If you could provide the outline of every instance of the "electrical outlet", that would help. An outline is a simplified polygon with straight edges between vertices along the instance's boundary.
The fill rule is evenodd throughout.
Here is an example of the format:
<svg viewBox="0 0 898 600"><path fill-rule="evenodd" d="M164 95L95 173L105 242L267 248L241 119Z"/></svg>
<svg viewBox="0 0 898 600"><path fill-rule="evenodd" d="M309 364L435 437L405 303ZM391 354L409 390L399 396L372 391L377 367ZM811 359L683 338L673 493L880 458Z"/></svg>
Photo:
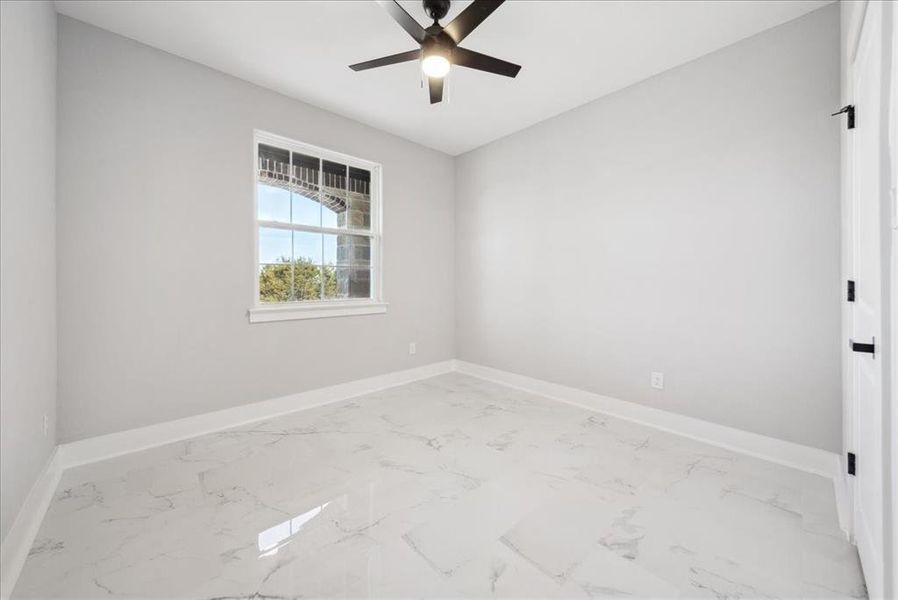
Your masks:
<svg viewBox="0 0 898 600"><path fill-rule="evenodd" d="M415 355L416 353L416 343L414 342L410 342L409 345L409 355Z"/></svg>
<svg viewBox="0 0 898 600"><path fill-rule="evenodd" d="M657 372L651 372L651 386L656 389L663 389L664 385L663 380L663 373Z"/></svg>
<svg viewBox="0 0 898 600"><path fill-rule="evenodd" d="M48 435L49 429L49 422L48 417L45 413L42 418L42 432L45 437Z"/></svg>

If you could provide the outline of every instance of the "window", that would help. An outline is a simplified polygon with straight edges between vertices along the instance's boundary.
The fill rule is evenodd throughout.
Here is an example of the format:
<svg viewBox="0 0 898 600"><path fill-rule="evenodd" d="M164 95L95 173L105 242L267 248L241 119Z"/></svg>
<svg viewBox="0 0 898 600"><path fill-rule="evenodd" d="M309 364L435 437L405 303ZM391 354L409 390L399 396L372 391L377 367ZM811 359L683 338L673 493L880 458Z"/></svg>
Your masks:
<svg viewBox="0 0 898 600"><path fill-rule="evenodd" d="M340 316L385 312L387 306L382 302L380 270L380 165L261 132L255 132L255 223L256 239L255 306L250 311L250 322Z"/></svg>

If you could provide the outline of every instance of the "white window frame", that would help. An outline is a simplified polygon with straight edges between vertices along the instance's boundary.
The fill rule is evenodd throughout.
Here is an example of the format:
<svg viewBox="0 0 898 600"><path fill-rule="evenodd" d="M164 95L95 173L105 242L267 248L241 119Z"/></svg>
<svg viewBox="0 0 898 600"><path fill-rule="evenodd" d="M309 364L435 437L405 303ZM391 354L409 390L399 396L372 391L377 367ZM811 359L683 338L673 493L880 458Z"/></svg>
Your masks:
<svg viewBox="0 0 898 600"><path fill-rule="evenodd" d="M388 306L383 297L382 258L382 166L376 163L294 140L260 130L254 130L252 174L253 198L253 301L248 313L250 323L257 323L288 320L337 317L385 313ZM260 143L338 163L366 170L371 174L370 191L371 203L370 230L345 229L322 227L312 227L259 220L258 205L258 150ZM296 301L280 303L264 303L260 302L259 269L259 227L273 227L295 231L319 231L323 233L361 235L371 238L371 299L343 299L312 301Z"/></svg>

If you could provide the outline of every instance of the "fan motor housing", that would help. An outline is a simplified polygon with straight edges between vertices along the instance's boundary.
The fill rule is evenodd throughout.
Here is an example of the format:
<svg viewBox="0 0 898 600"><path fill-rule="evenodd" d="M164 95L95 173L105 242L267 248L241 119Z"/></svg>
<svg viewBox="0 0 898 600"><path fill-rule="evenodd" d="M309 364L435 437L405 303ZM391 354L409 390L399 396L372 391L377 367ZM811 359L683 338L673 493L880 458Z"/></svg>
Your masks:
<svg viewBox="0 0 898 600"><path fill-rule="evenodd" d="M428 37L421 45L422 57L433 55L441 55L449 59L451 56L452 51L455 46L454 42L450 36L441 30L432 33L428 30Z"/></svg>

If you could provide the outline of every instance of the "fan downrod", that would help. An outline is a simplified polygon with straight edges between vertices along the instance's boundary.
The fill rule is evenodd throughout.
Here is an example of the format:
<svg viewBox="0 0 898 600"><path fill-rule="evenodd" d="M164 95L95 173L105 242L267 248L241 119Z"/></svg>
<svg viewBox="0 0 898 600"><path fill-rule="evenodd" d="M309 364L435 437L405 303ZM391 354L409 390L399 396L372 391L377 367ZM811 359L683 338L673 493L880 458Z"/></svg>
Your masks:
<svg viewBox="0 0 898 600"><path fill-rule="evenodd" d="M450 0L423 0L422 4L427 15L434 20L435 23L444 17L445 17L449 10L450 6Z"/></svg>

